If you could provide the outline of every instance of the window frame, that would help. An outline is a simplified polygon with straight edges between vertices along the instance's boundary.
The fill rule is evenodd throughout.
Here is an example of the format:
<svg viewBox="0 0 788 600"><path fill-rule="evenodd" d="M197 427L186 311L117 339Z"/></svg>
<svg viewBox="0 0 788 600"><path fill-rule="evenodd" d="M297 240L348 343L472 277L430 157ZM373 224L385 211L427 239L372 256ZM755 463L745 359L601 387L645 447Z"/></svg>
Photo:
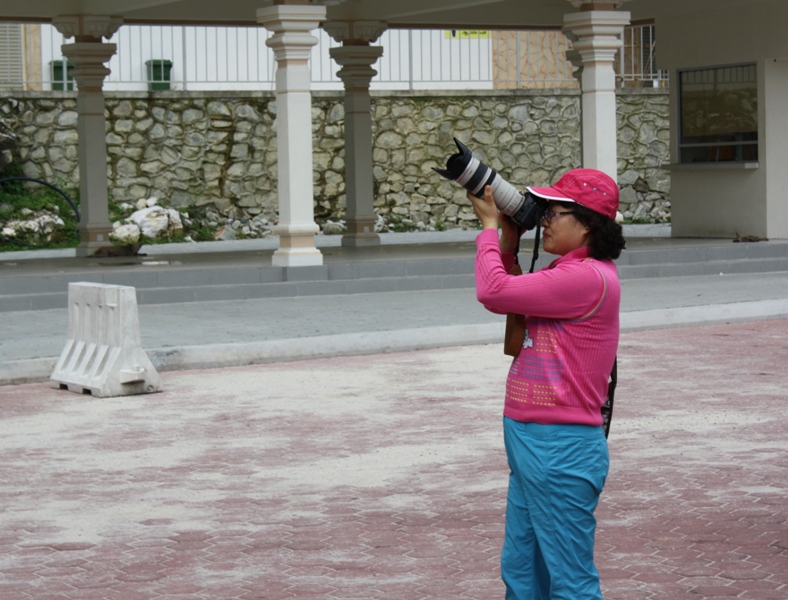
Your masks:
<svg viewBox="0 0 788 600"><path fill-rule="evenodd" d="M678 69L676 79L678 110L678 124L677 137L678 165L733 165L746 163L750 164L758 162L759 147L758 88L758 68L756 62L739 63ZM686 142L684 130L684 74L694 72L713 72L739 68L745 68L752 69L754 77L753 87L755 94L754 117L755 125L754 138L741 140L716 140L700 142ZM687 156L686 150L697 148L713 148L722 149L731 148L735 149L736 158L731 159L704 160ZM739 135L753 132L732 132L727 135ZM725 133L718 136L723 137Z"/></svg>

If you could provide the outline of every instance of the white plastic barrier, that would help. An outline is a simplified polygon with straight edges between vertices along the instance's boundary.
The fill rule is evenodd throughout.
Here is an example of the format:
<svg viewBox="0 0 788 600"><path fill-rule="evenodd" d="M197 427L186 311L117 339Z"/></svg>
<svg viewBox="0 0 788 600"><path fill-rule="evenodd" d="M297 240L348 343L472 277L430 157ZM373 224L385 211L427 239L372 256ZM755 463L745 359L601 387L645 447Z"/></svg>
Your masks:
<svg viewBox="0 0 788 600"><path fill-rule="evenodd" d="M141 346L135 287L80 282L69 284L69 333L67 341L50 380L51 387L102 397L121 396L156 392L162 389L161 378Z"/></svg>

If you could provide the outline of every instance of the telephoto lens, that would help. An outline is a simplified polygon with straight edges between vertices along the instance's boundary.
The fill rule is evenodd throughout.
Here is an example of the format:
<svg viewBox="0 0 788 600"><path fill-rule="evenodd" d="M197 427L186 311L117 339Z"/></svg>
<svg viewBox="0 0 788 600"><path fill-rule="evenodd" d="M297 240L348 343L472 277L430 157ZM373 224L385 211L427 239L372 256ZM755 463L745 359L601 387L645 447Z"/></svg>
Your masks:
<svg viewBox="0 0 788 600"><path fill-rule="evenodd" d="M523 194L503 178L494 170L475 158L467 147L454 137L459 152L449 157L446 170L433 168L434 171L449 180L457 182L473 195L479 197L483 197L485 185L491 185L494 201L499 210L510 217L520 227L526 230L533 229L539 222L546 207L545 201L529 193Z"/></svg>

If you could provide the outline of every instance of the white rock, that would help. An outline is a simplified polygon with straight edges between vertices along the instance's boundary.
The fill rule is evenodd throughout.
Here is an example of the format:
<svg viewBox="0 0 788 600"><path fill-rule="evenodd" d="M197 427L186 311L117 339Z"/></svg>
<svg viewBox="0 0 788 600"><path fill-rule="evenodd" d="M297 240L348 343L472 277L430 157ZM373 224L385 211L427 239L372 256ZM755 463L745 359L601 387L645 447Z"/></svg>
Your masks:
<svg viewBox="0 0 788 600"><path fill-rule="evenodd" d="M20 231L24 231L41 236L45 236L49 237L54 231L62 229L65 225L62 219L58 216L45 213L27 221L10 221L5 224L3 228L3 235L10 237L15 237Z"/></svg>
<svg viewBox="0 0 788 600"><path fill-rule="evenodd" d="M153 206L135 212L126 220L135 224L139 229L141 233L147 237L154 239L167 233L170 227L170 215L169 210L157 206Z"/></svg>
<svg viewBox="0 0 788 600"><path fill-rule="evenodd" d="M47 235L55 231L65 227L65 223L59 216L47 215L43 215L37 218L39 225L39 230Z"/></svg>
<svg viewBox="0 0 788 600"><path fill-rule="evenodd" d="M144 209L148 207L146 199L139 199L135 204L135 208L139 210L140 210Z"/></svg>
<svg viewBox="0 0 788 600"><path fill-rule="evenodd" d="M322 232L326 235L339 235L345 233L345 226L341 223L336 223L329 220L323 225Z"/></svg>
<svg viewBox="0 0 788 600"><path fill-rule="evenodd" d="M158 198L156 197L150 197L152 198L148 198L145 202L147 207L152 207L158 205Z"/></svg>
<svg viewBox="0 0 788 600"><path fill-rule="evenodd" d="M18 228L32 233L38 233L40 228L40 223L36 220L30 220L28 221L23 221L19 222Z"/></svg>
<svg viewBox="0 0 788 600"><path fill-rule="evenodd" d="M125 244L135 244L139 241L141 230L134 224L127 224L119 227L110 233L110 237L117 242Z"/></svg>
<svg viewBox="0 0 788 600"><path fill-rule="evenodd" d="M183 223L180 215L178 211L170 208L171 209L166 209L169 215L169 234L177 233L178 231L183 229Z"/></svg>

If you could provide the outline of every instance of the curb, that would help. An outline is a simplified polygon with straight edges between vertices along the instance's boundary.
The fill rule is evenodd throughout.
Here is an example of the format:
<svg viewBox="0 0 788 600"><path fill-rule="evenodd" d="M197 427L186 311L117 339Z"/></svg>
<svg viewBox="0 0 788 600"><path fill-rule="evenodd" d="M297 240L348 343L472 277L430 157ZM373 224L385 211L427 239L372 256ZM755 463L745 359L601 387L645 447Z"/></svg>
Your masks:
<svg viewBox="0 0 788 600"><path fill-rule="evenodd" d="M702 305L628 312L620 314L621 326L621 331L635 331L649 329L657 329L683 327L697 325L708 325L727 322L765 320L788 317L788 299L775 299L769 300L741 302L711 305Z"/></svg>

